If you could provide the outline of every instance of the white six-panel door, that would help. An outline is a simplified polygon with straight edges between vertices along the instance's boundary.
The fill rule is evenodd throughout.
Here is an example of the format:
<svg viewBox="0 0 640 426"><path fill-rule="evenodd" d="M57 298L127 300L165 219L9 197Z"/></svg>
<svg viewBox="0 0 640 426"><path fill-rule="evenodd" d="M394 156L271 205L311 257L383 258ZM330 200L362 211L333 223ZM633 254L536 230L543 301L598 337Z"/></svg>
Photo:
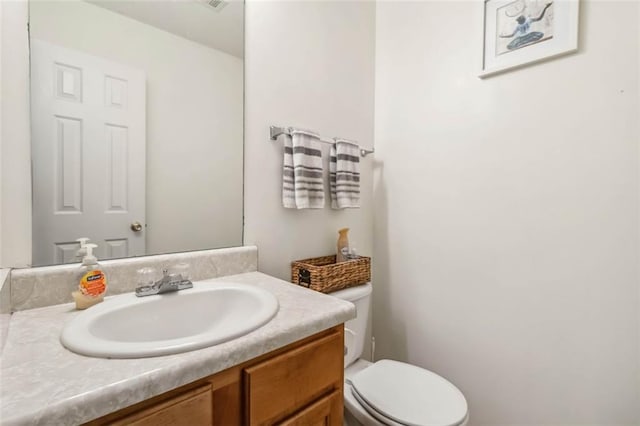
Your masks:
<svg viewBox="0 0 640 426"><path fill-rule="evenodd" d="M74 262L78 245L75 240L80 237L88 237L98 245L97 253L99 260L145 254L145 155L146 133L145 74L141 71L80 52L31 39L31 93L33 180L33 265L45 265ZM138 222L141 226L139 232L133 229Z"/></svg>

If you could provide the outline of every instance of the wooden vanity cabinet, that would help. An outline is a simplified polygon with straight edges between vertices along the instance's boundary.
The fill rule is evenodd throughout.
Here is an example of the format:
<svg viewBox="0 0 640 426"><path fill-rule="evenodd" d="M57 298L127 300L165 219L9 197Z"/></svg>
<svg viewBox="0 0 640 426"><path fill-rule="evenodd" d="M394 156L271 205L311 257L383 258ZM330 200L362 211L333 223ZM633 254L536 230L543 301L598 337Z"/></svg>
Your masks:
<svg viewBox="0 0 640 426"><path fill-rule="evenodd" d="M285 425L290 426L343 425L343 359L344 341L343 326L340 325L216 374L92 421L89 425L121 425L154 426L182 425L186 426L209 425Z"/></svg>

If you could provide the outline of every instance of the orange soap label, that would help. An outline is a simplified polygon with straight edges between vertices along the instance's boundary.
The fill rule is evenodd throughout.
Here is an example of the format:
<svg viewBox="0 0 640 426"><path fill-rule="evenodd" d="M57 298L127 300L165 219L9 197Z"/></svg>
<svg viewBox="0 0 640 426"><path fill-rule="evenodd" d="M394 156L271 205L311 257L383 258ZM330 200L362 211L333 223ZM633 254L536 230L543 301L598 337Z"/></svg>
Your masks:
<svg viewBox="0 0 640 426"><path fill-rule="evenodd" d="M83 276L80 282L80 290L84 295L93 296L98 296L106 291L106 278L104 274L99 270L95 270L89 272Z"/></svg>

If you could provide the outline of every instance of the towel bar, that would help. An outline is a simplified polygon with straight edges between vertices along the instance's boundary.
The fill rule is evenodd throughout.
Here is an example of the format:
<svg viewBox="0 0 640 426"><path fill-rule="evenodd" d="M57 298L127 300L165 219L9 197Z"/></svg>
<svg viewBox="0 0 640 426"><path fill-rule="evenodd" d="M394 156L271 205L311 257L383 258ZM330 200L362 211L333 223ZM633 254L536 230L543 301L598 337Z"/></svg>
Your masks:
<svg viewBox="0 0 640 426"><path fill-rule="evenodd" d="M270 140L277 140L278 136L285 134L290 135L288 128L277 126L272 125L270 128ZM360 148L360 153L363 158L369 154L374 153L374 149L366 149ZM320 141L324 143L332 144L335 143L333 140L325 139L321 138Z"/></svg>

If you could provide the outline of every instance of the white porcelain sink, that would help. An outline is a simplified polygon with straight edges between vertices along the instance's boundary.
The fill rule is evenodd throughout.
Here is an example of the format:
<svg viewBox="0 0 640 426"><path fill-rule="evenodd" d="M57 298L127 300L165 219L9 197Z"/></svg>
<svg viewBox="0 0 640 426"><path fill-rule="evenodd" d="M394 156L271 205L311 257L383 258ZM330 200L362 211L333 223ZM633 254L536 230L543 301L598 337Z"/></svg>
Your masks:
<svg viewBox="0 0 640 426"><path fill-rule="evenodd" d="M247 284L216 282L196 282L193 289L138 298L132 293L116 296L86 310L75 317L65 325L60 339L63 345L72 351L84 355L106 358L138 358L174 354L212 346L245 335L270 321L278 311L278 302L274 295L263 289Z"/></svg>

